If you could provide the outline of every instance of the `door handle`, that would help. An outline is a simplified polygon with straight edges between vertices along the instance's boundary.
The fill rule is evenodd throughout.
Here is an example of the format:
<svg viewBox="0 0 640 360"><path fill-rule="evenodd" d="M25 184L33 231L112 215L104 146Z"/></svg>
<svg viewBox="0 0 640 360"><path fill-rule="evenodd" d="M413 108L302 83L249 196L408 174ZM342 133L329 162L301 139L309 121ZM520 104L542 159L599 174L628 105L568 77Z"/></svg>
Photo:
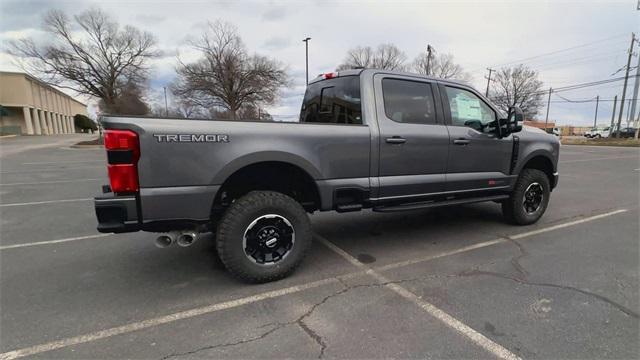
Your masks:
<svg viewBox="0 0 640 360"><path fill-rule="evenodd" d="M386 142L392 144L402 144L406 142L406 139L398 136L392 136L394 137L386 138Z"/></svg>
<svg viewBox="0 0 640 360"><path fill-rule="evenodd" d="M469 144L470 142L471 141L463 138L460 139L456 139L452 142L456 145L460 145L464 146Z"/></svg>

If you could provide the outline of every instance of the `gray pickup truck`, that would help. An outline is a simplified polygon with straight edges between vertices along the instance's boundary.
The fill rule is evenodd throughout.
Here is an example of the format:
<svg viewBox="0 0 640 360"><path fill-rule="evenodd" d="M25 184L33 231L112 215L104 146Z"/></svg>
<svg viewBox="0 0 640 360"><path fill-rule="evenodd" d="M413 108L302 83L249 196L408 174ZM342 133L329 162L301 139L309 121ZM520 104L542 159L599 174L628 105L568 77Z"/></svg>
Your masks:
<svg viewBox="0 0 640 360"><path fill-rule="evenodd" d="M312 230L307 213L318 211L349 212L368 208L381 213L489 201L500 203L507 221L523 225L536 222L546 210L551 192L558 182L559 141L555 137L533 128L522 128L523 113L515 106L505 115L473 88L457 82L398 72L368 69L324 74L309 83L303 101L299 122L223 121L104 116L100 119L104 128L110 184L103 187L104 194L94 200L100 232L115 233L139 231L159 232L155 243L163 248L175 242L182 246L191 245L202 232L214 232L219 257L232 274L247 282L264 282L286 277L302 261L312 242Z"/></svg>

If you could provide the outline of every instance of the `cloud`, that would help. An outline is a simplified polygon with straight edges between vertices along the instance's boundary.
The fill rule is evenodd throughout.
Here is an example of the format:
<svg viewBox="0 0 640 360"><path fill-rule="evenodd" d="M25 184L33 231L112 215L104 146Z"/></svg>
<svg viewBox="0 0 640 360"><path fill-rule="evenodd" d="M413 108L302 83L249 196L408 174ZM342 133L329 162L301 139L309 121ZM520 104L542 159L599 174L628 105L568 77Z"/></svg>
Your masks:
<svg viewBox="0 0 640 360"><path fill-rule="evenodd" d="M291 89L283 89L279 103L273 105L274 113L293 114L298 113L304 89L305 67L305 49L302 39L309 36L309 77L314 78L317 74L332 71L344 59L347 49L360 45L376 46L381 43L393 43L406 52L410 61L429 44L440 53L451 53L462 66L474 76L474 86L484 90L486 68L608 38L588 46L524 61L525 65L538 70L546 88L604 79L626 63L625 50L628 46L631 31L639 32L637 13L630 2L589 2L588 6L577 6L572 2L475 2L370 2L366 3L306 1L280 3L248 1L220 2L189 0L181 2L88 0L84 1L22 1L0 0L0 37L10 38L24 34L32 36L34 29L40 29L42 15L52 8L60 9L72 16L92 6L100 6L123 25L128 24L153 33L164 56L152 62L153 74L152 86L161 86L174 76L175 52L179 51L181 60L190 62L199 56L186 44L186 39L198 37L207 22L221 19L235 24L249 51L275 58L288 66L293 85ZM595 103L572 104L552 103L549 115L562 124L569 122L587 123L593 119ZM600 94L601 99L612 99L614 95L621 95L621 82L562 94L569 98L590 98ZM611 117L611 102L600 103L599 118ZM0 54L0 69L5 69L6 55Z"/></svg>
<svg viewBox="0 0 640 360"><path fill-rule="evenodd" d="M287 17L288 13L288 8L284 6L272 6L262 14L262 19L268 21L275 21L282 20Z"/></svg>
<svg viewBox="0 0 640 360"><path fill-rule="evenodd" d="M282 37L273 37L268 39L263 43L262 48L266 49L267 50L279 50L283 49L287 47L291 44L291 40L290 38Z"/></svg>

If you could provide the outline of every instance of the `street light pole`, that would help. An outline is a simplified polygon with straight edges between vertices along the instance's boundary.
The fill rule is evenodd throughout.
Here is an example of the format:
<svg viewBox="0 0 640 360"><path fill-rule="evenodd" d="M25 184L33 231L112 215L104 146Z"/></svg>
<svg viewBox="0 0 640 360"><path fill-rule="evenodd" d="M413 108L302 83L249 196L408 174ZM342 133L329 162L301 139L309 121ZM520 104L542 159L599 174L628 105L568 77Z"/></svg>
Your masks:
<svg viewBox="0 0 640 360"><path fill-rule="evenodd" d="M548 120L549 116L550 100L552 92L552 88L550 88L549 91L547 107L546 111L545 126L545 132L547 129Z"/></svg>
<svg viewBox="0 0 640 360"><path fill-rule="evenodd" d="M309 80L308 73L308 41L312 39L309 37L306 38L301 41L305 42L305 57L306 73L305 71L306 77L306 85L308 85L308 78Z"/></svg>
<svg viewBox="0 0 640 360"><path fill-rule="evenodd" d="M598 112L599 98L599 94L596 98L595 116L594 117L594 128L597 127L597 120Z"/></svg>
<svg viewBox="0 0 640 360"><path fill-rule="evenodd" d="M168 105L167 98L166 87L163 87L164 92L165 108L165 117L168 117Z"/></svg>

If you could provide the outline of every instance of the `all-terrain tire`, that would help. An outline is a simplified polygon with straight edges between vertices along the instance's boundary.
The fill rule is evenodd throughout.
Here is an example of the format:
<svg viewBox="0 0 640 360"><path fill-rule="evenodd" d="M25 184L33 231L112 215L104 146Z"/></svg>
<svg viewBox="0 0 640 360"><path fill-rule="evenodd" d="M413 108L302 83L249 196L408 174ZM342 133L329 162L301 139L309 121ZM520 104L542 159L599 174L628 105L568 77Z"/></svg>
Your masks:
<svg viewBox="0 0 640 360"><path fill-rule="evenodd" d="M218 253L222 262L231 274L243 281L251 283L261 283L273 281L286 277L302 262L312 243L312 234L311 225L306 212L300 204L290 197L281 193L269 191L253 191L234 201L225 212L218 224L216 242ZM260 218L266 221L277 216L275 221L285 222L277 219L285 219L287 223L286 227L293 229L293 242L290 248L282 258L276 262L266 263L259 263L245 252L245 237L248 231L253 232L255 227L259 227L256 222Z"/></svg>
<svg viewBox="0 0 640 360"><path fill-rule="evenodd" d="M521 225L528 225L537 222L544 213L547 207L550 196L550 184L547 175L542 171L535 169L524 169L521 173L516 183L514 190L508 199L502 203L502 208L503 214L506 220L511 223ZM536 210L530 212L525 209L525 194L533 186L537 188L535 184L539 184L542 198Z"/></svg>

